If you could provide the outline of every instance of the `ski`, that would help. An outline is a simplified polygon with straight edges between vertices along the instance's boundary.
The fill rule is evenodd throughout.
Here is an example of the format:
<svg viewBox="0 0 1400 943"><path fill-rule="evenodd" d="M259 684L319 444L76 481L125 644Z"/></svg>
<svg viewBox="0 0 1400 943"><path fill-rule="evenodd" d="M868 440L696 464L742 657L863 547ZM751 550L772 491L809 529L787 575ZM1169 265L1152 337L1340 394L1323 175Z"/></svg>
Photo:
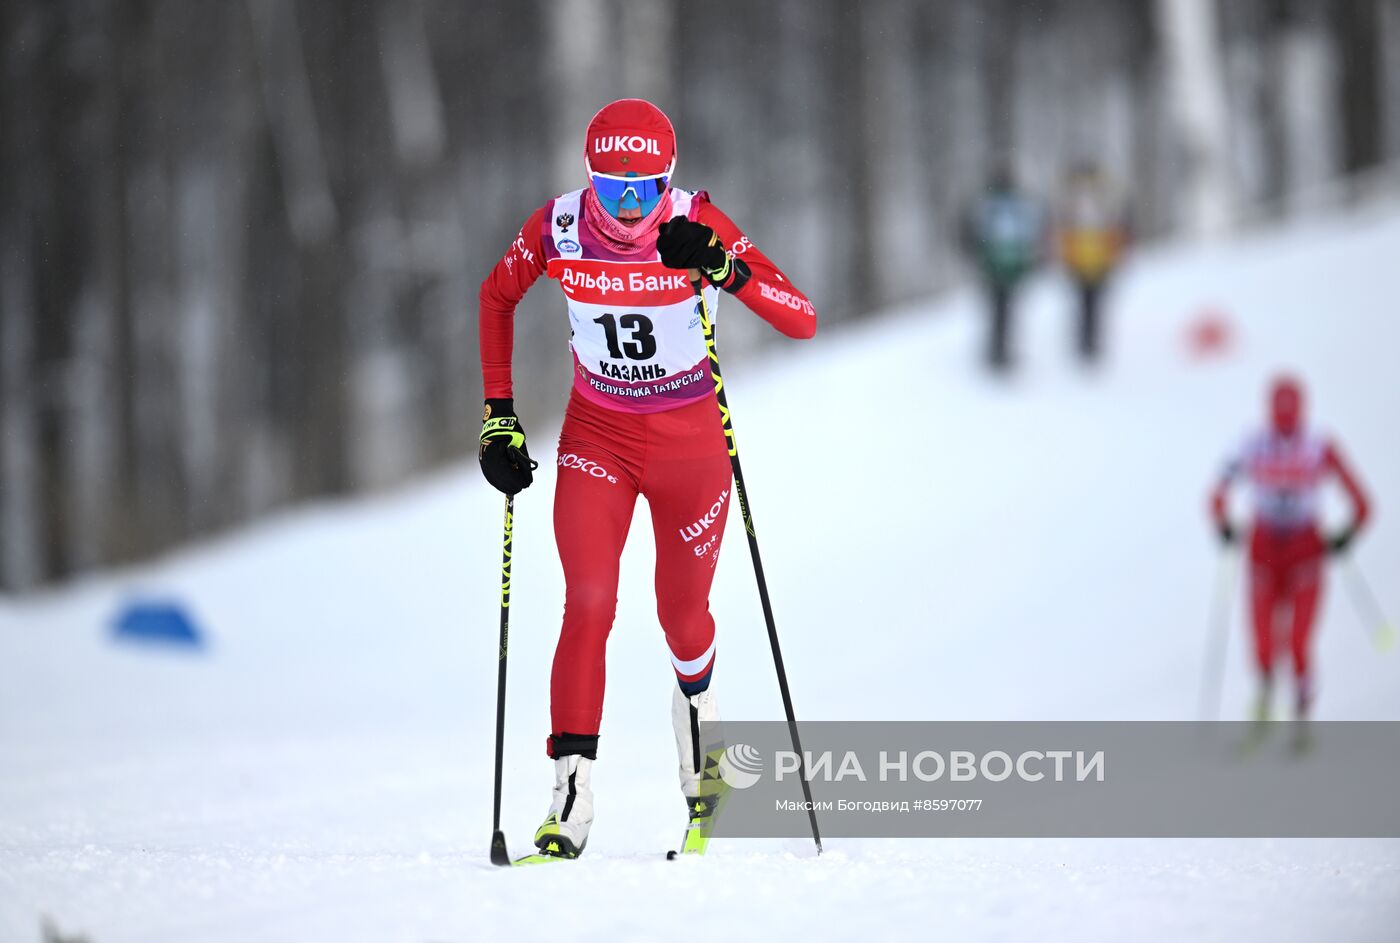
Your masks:
<svg viewBox="0 0 1400 943"><path fill-rule="evenodd" d="M721 765L724 755L724 747L709 751L705 756L701 777L700 796L687 798L688 820L680 848L666 851L666 860L675 860L682 856L700 856L706 853L715 820L730 790L722 777ZM527 866L577 859L578 854L549 854L542 851L513 859L510 857L503 832L497 829L493 834L490 855L491 864L503 867ZM546 848L560 849L559 844L551 842Z"/></svg>
<svg viewBox="0 0 1400 943"><path fill-rule="evenodd" d="M729 792L729 788L722 778L720 764L724 754L724 747L706 753L701 778L699 797L687 797L688 821L680 850L668 850L666 860L675 860L681 856L698 856L706 853L717 814Z"/></svg>
<svg viewBox="0 0 1400 943"><path fill-rule="evenodd" d="M1241 759L1247 759L1261 750L1269 739L1272 725L1271 721L1266 720L1262 721L1253 721L1244 736L1238 740L1235 746L1236 755Z"/></svg>
<svg viewBox="0 0 1400 943"><path fill-rule="evenodd" d="M1296 759L1304 758L1311 754L1315 747L1314 735L1309 721L1288 721L1273 723L1261 724L1258 729L1252 730L1235 745L1235 756L1242 761L1254 759L1263 755L1274 735L1268 728L1281 727L1290 728L1282 744L1285 754Z"/></svg>
<svg viewBox="0 0 1400 943"><path fill-rule="evenodd" d="M575 859L559 856L536 853L515 859L511 862L511 866L516 867L558 862L570 861Z"/></svg>
<svg viewBox="0 0 1400 943"><path fill-rule="evenodd" d="M513 859L509 855L503 832L498 830L494 833L490 853L491 864L502 867L515 867L574 860L578 855L549 854L538 852Z"/></svg>

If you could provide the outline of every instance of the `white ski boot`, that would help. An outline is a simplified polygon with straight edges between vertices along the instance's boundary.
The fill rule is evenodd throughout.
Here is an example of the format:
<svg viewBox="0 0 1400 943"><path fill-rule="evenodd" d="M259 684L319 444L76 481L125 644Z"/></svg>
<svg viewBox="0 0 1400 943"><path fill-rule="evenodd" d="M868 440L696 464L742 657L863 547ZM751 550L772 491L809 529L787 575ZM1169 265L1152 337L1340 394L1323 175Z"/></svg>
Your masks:
<svg viewBox="0 0 1400 943"><path fill-rule="evenodd" d="M679 761L679 780L688 808L688 822L681 854L703 854L707 846L713 821L712 817L728 789L720 776L720 765L724 752L723 740L716 735L720 719L717 700L710 689L687 698L677 686L673 695L672 716ZM709 734L709 742L704 742L705 734ZM702 732L701 724L710 725Z"/></svg>
<svg viewBox="0 0 1400 943"><path fill-rule="evenodd" d="M541 854L554 857L573 858L583 853L594 816L593 794L591 788L591 768L593 760L580 754L554 758L556 779L549 813L535 834L535 844Z"/></svg>

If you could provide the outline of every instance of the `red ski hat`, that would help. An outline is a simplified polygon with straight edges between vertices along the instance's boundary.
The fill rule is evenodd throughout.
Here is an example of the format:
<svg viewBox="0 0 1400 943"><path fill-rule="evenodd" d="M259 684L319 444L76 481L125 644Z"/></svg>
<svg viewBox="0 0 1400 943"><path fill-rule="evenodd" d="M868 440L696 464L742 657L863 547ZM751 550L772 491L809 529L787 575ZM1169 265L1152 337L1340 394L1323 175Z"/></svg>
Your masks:
<svg viewBox="0 0 1400 943"><path fill-rule="evenodd" d="M1291 435L1301 427L1303 419L1304 403L1301 383L1293 377L1284 375L1273 380L1270 391L1270 417L1274 430L1281 435Z"/></svg>
<svg viewBox="0 0 1400 943"><path fill-rule="evenodd" d="M585 156L592 171L600 174L650 176L667 172L673 164L676 152L675 135L672 124L661 110L649 102L639 99L622 99L608 104L595 114L588 126L585 144Z"/></svg>

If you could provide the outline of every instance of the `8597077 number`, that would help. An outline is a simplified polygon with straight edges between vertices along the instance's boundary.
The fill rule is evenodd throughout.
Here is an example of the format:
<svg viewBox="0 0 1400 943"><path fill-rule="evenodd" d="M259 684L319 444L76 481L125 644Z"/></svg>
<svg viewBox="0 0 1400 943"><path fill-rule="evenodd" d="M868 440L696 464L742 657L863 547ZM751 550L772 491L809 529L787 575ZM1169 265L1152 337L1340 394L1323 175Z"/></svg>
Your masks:
<svg viewBox="0 0 1400 943"><path fill-rule="evenodd" d="M983 799L920 799L913 802L913 810L926 812L965 811L980 811L983 803Z"/></svg>

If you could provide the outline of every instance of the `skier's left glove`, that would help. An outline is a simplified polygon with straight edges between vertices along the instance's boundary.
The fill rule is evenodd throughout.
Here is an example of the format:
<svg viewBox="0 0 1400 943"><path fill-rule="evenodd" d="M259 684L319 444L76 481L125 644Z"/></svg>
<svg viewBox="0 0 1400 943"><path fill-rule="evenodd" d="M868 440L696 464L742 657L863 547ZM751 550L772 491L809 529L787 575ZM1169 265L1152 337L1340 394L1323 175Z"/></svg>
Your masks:
<svg viewBox="0 0 1400 943"><path fill-rule="evenodd" d="M1327 540L1327 547L1329 554L1334 555L1343 553L1347 550L1357 534L1357 528L1353 525L1348 525Z"/></svg>
<svg viewBox="0 0 1400 943"><path fill-rule="evenodd" d="M512 399L486 399L480 441L479 461L484 476L493 487L507 495L513 495L530 486L537 463L531 460L526 449L525 432L514 412Z"/></svg>
<svg viewBox="0 0 1400 943"><path fill-rule="evenodd" d="M710 283L731 293L736 292L748 281L750 273L747 265L729 254L712 228L678 215L662 225L659 230L657 249L663 264L672 269L698 269Z"/></svg>

